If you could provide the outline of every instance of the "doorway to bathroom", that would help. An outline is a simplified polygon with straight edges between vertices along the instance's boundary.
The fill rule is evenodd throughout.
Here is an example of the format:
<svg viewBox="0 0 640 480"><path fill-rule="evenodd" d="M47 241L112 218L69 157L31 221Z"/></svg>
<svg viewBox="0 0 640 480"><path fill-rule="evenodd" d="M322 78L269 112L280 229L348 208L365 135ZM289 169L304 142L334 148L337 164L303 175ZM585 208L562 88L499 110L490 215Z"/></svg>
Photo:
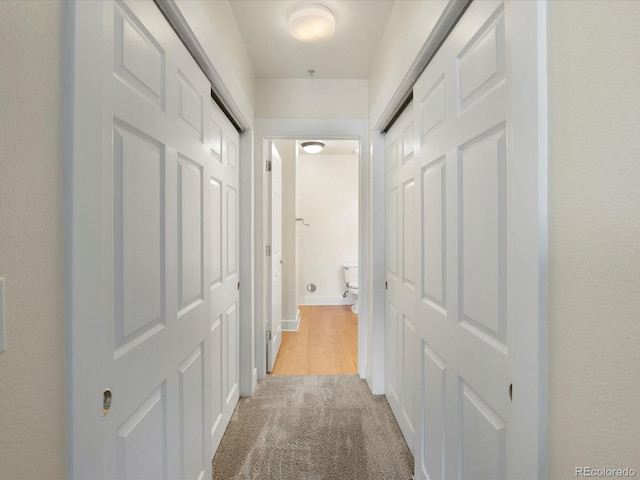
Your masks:
<svg viewBox="0 0 640 480"><path fill-rule="evenodd" d="M359 190L359 171L360 153L358 140L306 137L294 139L273 139L272 143L279 163L281 182L281 211L269 213L272 218L280 217L281 231L281 293L273 288L273 294L282 296L271 300L273 305L280 303L282 314L281 328L277 355L268 359L271 373L285 375L358 373L358 326L357 305L358 296ZM313 154L302 147L311 141L319 150Z"/></svg>

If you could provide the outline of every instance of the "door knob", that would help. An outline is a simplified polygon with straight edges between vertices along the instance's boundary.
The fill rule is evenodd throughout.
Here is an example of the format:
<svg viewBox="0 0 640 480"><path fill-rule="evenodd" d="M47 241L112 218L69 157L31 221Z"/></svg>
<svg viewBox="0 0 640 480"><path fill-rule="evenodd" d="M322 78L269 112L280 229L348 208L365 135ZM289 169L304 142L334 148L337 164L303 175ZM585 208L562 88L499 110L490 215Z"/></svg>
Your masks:
<svg viewBox="0 0 640 480"><path fill-rule="evenodd" d="M280 264L282 264L286 261L283 259L282 259L280 260Z"/></svg>

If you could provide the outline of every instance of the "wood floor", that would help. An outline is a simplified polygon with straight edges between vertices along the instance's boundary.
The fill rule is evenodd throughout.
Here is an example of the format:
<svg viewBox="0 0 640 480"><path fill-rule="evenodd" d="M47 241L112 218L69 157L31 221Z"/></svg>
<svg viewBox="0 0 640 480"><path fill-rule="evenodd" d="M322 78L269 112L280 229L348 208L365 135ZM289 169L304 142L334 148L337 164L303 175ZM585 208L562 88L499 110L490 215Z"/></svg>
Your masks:
<svg viewBox="0 0 640 480"><path fill-rule="evenodd" d="M339 305L337 306L300 306L300 323L298 332L283 332L281 345L272 374L277 375L304 375L357 373L357 315L352 312L349 305Z"/></svg>

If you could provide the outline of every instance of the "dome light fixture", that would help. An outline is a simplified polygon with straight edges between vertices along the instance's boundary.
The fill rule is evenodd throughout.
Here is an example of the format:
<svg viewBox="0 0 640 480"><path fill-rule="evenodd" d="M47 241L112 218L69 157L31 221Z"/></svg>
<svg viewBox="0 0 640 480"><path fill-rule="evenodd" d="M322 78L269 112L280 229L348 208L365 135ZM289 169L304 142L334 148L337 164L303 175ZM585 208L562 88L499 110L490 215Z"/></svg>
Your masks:
<svg viewBox="0 0 640 480"><path fill-rule="evenodd" d="M295 38L303 42L314 43L325 41L333 36L335 32L335 17L330 9L321 4L306 4L298 7L289 14L289 32Z"/></svg>
<svg viewBox="0 0 640 480"><path fill-rule="evenodd" d="M315 141L309 141L307 142L303 142L302 141L301 146L306 153L312 154L319 153L323 149L325 145L323 142Z"/></svg>

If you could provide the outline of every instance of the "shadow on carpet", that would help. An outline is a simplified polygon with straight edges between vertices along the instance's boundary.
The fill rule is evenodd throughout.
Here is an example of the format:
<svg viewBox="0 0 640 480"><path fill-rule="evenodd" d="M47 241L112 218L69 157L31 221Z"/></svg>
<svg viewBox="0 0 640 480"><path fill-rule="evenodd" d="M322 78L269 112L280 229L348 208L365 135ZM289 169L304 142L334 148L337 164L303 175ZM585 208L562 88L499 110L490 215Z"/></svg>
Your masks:
<svg viewBox="0 0 640 480"><path fill-rule="evenodd" d="M318 479L410 480L413 470L413 459L384 396L372 396L365 381L354 375L320 375L316 376L269 376L257 386L254 396L240 399L213 460L213 480L243 479L314 480Z"/></svg>

